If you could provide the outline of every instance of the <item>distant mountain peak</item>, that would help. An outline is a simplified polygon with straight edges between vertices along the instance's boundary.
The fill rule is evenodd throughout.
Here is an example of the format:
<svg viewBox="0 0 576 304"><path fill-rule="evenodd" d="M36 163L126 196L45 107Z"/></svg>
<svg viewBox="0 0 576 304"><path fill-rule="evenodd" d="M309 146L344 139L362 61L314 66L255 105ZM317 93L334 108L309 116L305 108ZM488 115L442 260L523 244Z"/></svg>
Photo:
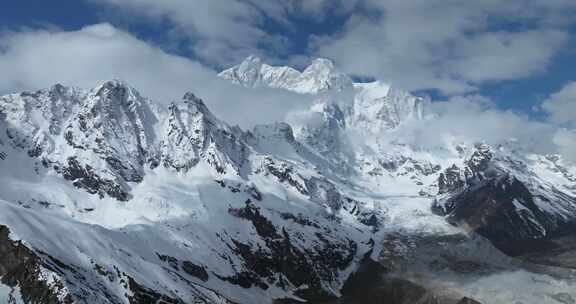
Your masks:
<svg viewBox="0 0 576 304"><path fill-rule="evenodd" d="M333 61L329 59L325 58L317 58L313 60L312 60L311 64L307 67L304 69L303 74L310 73L316 73L321 72L328 73L332 73L336 72L336 67Z"/></svg>
<svg viewBox="0 0 576 304"><path fill-rule="evenodd" d="M219 76L240 85L248 87L267 87L285 89L299 93L316 94L332 90L339 90L352 86L352 80L346 75L337 71L334 63L330 59L320 58L313 60L311 64L301 72L289 66L274 66L264 63L259 57L253 56L249 56L238 65L224 71L219 74Z"/></svg>
<svg viewBox="0 0 576 304"><path fill-rule="evenodd" d="M96 88L96 91L99 91L103 89L109 89L107 90L118 89L132 89L132 87L125 81L121 79L115 78L110 80L104 81L101 85Z"/></svg>
<svg viewBox="0 0 576 304"><path fill-rule="evenodd" d="M244 59L240 65L246 65L244 66L253 65L259 65L263 64L263 60L258 56L254 55L250 55Z"/></svg>
<svg viewBox="0 0 576 304"><path fill-rule="evenodd" d="M453 239L456 231L428 208L434 199L433 210L454 224L478 232L503 249L522 256L523 244L564 244L562 237L576 228L576 172L549 156L527 156L529 151L513 151L465 142L449 153L445 147L423 151L415 145L380 141L412 119L422 119L427 100L380 82L364 84L354 83L327 59L317 59L302 72L289 67L273 67L252 56L238 66L221 73L222 77L249 87L267 86L312 95L317 101L290 125L284 122L255 126L251 132L232 127L212 114L203 100L190 92L164 109L121 80L109 80L90 90L55 85L45 90L0 96L0 247L27 249L38 258L24 258L38 264L24 267L39 269L41 277L19 275L21 260L3 259L0 269L15 268L12 277L27 279L17 287L35 286L49 275L49 291L72 298L52 303L122 303L159 302L182 303L269 303L274 299L337 297L352 269L361 269L360 261L397 253L398 268L415 263L436 268L436 255L421 261L413 253L419 246L415 239L439 245L440 258L449 251L458 265L477 244ZM573 251L566 251L567 260L563 261L542 250L543 258L573 264ZM493 261L482 256L478 265L489 267ZM28 296L38 296L28 288L14 288ZM12 234L25 242L13 243L8 239Z"/></svg>
<svg viewBox="0 0 576 304"><path fill-rule="evenodd" d="M227 129L228 127L225 123L221 121L211 112L202 99L198 97L194 94L188 91L183 97L181 102L177 103L172 103L170 107L173 113L176 109L179 112L185 112L187 116L201 117L201 120L196 123L207 123L213 126L217 126L223 129Z"/></svg>
<svg viewBox="0 0 576 304"><path fill-rule="evenodd" d="M208 111L208 110L203 100L195 95L195 94L191 92L186 92L188 93L185 93L182 99L184 103L196 106L204 112Z"/></svg>

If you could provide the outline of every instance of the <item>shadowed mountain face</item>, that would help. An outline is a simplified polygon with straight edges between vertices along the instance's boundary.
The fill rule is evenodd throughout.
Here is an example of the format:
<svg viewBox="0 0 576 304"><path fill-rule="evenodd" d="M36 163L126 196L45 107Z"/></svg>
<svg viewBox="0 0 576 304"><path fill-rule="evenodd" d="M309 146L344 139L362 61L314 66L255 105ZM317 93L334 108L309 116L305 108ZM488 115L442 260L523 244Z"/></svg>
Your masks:
<svg viewBox="0 0 576 304"><path fill-rule="evenodd" d="M522 258L532 262L564 267L576 268L574 256L576 235L576 219L574 215L576 199L570 192L566 193L543 181L535 182L532 176L521 170L508 170L505 167L511 159L493 159L492 153L484 147L480 147L462 170L456 167L450 168L440 176L439 184L441 196L433 205L433 209L437 214L445 216L448 222L479 234L489 240L500 250L510 256Z"/></svg>
<svg viewBox="0 0 576 304"><path fill-rule="evenodd" d="M230 126L210 111L210 103L188 92L179 102L167 103L150 101L123 81L110 81L90 90L55 85L51 89L0 96L0 227L0 250L5 258L0 263L0 276L8 298L15 303L208 303L389 303L493 303L493 294L500 294L499 303L544 303L574 298L572 282L563 273L529 269L510 257L519 257L535 263L573 267L574 231L576 212L574 169L555 155L536 155L517 147L458 142L434 149L384 141L386 135L412 123L433 118L425 116L429 101L380 82L357 84L326 60L317 60L304 71L267 65L253 58L222 73L222 77L245 87L265 86L315 96L318 100L294 122L255 126L251 131ZM530 279L515 288L490 283L509 277Z"/></svg>

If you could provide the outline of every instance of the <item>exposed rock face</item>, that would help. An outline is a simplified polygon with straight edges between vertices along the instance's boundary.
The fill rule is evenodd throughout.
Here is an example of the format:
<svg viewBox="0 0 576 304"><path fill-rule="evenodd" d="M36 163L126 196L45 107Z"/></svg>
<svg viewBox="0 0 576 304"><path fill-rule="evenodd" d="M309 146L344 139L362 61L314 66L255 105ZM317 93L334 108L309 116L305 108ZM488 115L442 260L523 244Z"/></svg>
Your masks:
<svg viewBox="0 0 576 304"><path fill-rule="evenodd" d="M249 148L237 137L241 136L216 118L207 108L203 101L190 93L184 96L183 104L171 104L169 108L169 117L164 124L164 133L160 145L160 157L159 161L165 167L174 169L178 171L186 171L198 164L202 159L206 159L217 171L223 173L230 169L236 172L241 172L248 156Z"/></svg>
<svg viewBox="0 0 576 304"><path fill-rule="evenodd" d="M7 124L5 131L9 142L12 146L26 151L30 157L40 159L45 168L53 170L78 187L101 197L107 195L124 202L130 198L130 183L138 183L143 180L145 168L154 168L161 164L165 167L178 171L186 171L205 159L217 172L224 173L229 171L244 174L249 148L240 138L243 134L218 120L197 97L190 93L186 94L180 103L170 105L167 112L152 109L148 101L134 89L120 81L109 81L91 91L72 89L57 85L49 90L2 97L0 109L8 114L4 120ZM155 131L161 129L162 133Z"/></svg>
<svg viewBox="0 0 576 304"><path fill-rule="evenodd" d="M521 257L534 262L567 267L576 267L575 259L570 257L576 249L575 240L576 217L574 213L576 209L576 198L551 187L549 188L535 182L532 177L519 168L524 168L518 163L512 163L513 166L505 167L509 159L494 159L489 147L480 144L461 169L455 165L445 170L439 177L439 191L440 197L432 207L435 212L446 217L448 222L479 234L488 239L498 248L509 255Z"/></svg>
<svg viewBox="0 0 576 304"><path fill-rule="evenodd" d="M130 194L125 191L124 188L115 183L113 180L103 179L95 173L93 168L89 165L82 166L75 157L69 157L66 165L61 171L63 178L72 182L75 187L83 189L92 194L98 194L102 199L106 194L121 201L126 201L130 198Z"/></svg>
<svg viewBox="0 0 576 304"><path fill-rule="evenodd" d="M64 286L60 283L49 283L47 279L42 280L44 269L42 259L20 242L11 240L9 237L10 230L4 226L0 226L0 265L0 282L12 288L13 292L18 289L21 296L21 300L25 303L44 303L48 304L73 303L72 298L67 294Z"/></svg>
<svg viewBox="0 0 576 304"><path fill-rule="evenodd" d="M424 304L482 304L474 300L466 297L461 298L457 297L449 297L440 295L424 287L410 281L389 275L390 270L387 269L380 264L365 257L361 263L360 268L353 274L350 277L344 286L342 292L343 296L339 299L328 303L349 304L372 303L401 304L423 303Z"/></svg>
<svg viewBox="0 0 576 304"><path fill-rule="evenodd" d="M344 134L346 123L346 119L343 112L338 105L327 103L319 103L313 109L313 117L311 117L309 123L305 124L297 130L297 138L318 153L325 156L336 166L343 168L350 166L353 162L349 153L347 143Z"/></svg>
<svg viewBox="0 0 576 304"><path fill-rule="evenodd" d="M128 278L128 287L132 294L128 299L130 304L144 304L151 303L179 304L183 304L187 302L180 300L174 299L164 295L142 286L135 282L132 278Z"/></svg>
<svg viewBox="0 0 576 304"><path fill-rule="evenodd" d="M151 127L156 119L146 100L134 89L119 81L110 81L95 89L83 104L81 109L67 126L65 131L73 146L83 147L91 150L105 160L112 170L127 182L139 182L143 179L142 165L146 161L147 155L151 149L154 137Z"/></svg>
<svg viewBox="0 0 576 304"><path fill-rule="evenodd" d="M279 274L283 275L286 279L275 283L280 285L291 284L295 286L307 286L297 292L301 296L308 299L332 298L336 296L322 289L322 285L324 280L334 280L337 276L337 270L343 270L351 265L353 259L356 255L357 245L351 240L342 240L335 244L334 239L329 240L320 233L315 234L319 242L324 245L316 248L300 248L294 244L286 230L278 231L271 221L265 217L248 200L245 208L229 210L233 215L242 218L251 222L259 236L265 241L270 253L237 242L235 251L249 263L249 269L253 269L253 273L243 273L236 277L227 279L239 284L243 284L249 287L255 282L266 290L268 286L263 279L271 281L273 277Z"/></svg>
<svg viewBox="0 0 576 304"><path fill-rule="evenodd" d="M268 303L272 300L351 303L377 298L388 303L475 303L464 294L446 297L413 277L395 276L401 268L417 264L428 271L458 275L486 275L498 262L481 260L487 255L466 256L478 248L455 251L467 239L429 210L430 199L438 193L433 209L451 223L485 237L506 253L546 264L573 265L571 232L576 214L576 172L557 156L527 155L505 147L478 145L471 149L448 146L428 151L406 143L388 142L385 137L413 121L426 119L426 100L381 83L355 84L326 60L317 60L303 72L264 64L256 58L251 58L220 76L249 87L265 86L314 95L319 99L299 121L256 126L249 131L227 125L208 110L209 105L190 92L165 108L150 101L122 81L110 81L89 91L57 85L47 90L0 96L0 225L5 225L26 244L27 254L15 253L16 243L5 241L9 267L21 264L31 270L22 278L8 269L2 279L16 278L12 286L37 285L44 301L105 304L128 303ZM572 295L556 289L548 294L566 302ZM50 281L34 278L37 274L50 274ZM502 254L493 260L508 260Z"/></svg>
<svg viewBox="0 0 576 304"><path fill-rule="evenodd" d="M173 177L193 171L216 180L204 186L205 178L195 181L209 196L184 193L182 197L206 208L223 205L228 207L210 211L210 217L222 218L204 228L211 233L196 236L201 250L184 247L187 254L173 251L182 246L178 241L166 248L140 244L141 250L120 249L119 257L112 248L124 246L127 241L114 235L116 230L100 230L69 250L64 251L44 245L40 240L51 237L46 233L32 242L47 252L37 262L42 265L43 261L63 277L62 288L70 288L66 297L75 303L156 303L187 303L191 301L231 303L246 289L256 289L273 297L291 296L312 299L335 299L348 271L365 248L361 241L382 224L381 218L361 202L344 195L333 182L307 167L310 161L324 166L327 162L314 151L296 139L290 125L258 126L251 133L230 127L212 114L202 100L190 93L186 94L181 102L171 104L166 111L154 107L134 89L119 81L110 81L90 91L56 86L49 90L2 97L0 105L2 112L2 147L15 159L18 151L25 151L27 156L18 160L31 167L33 176L61 179L57 187L64 189L70 185L78 191L40 198L32 191L29 198L17 202L32 212L55 212L65 218L88 217L100 211L100 204L116 204L110 208L131 208L135 210L156 198L142 198L140 193L147 182L147 174L163 173ZM289 193L292 200L313 204L312 208L281 211L266 206L279 200L274 194L264 193L250 179L275 184ZM173 232L190 243L188 224L169 217L167 221L148 225ZM291 150L297 161L269 149L278 143ZM340 213L345 214L365 230L341 224ZM161 210L171 203L170 199L151 211L156 214ZM86 252L97 250L111 255L95 257ZM330 114L341 118L343 114L335 107ZM319 63L314 70L321 74L325 72ZM183 183L176 191L193 188ZM141 263L147 264L146 269L133 269ZM59 106L46 107L47 100ZM193 257L199 251L205 260ZM87 244L109 247L95 249ZM264 297L255 295L256 303ZM242 303L252 302L240 297ZM113 225L123 225L121 219ZM169 290L158 286L173 286ZM198 210L190 212L197 217ZM253 229L254 235L244 229Z"/></svg>

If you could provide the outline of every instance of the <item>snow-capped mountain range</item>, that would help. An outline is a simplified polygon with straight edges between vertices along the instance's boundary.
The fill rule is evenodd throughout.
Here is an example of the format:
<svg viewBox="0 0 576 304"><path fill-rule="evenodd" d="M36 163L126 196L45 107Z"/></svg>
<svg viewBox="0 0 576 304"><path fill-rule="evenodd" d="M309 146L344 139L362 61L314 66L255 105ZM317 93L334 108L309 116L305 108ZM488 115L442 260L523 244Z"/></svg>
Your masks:
<svg viewBox="0 0 576 304"><path fill-rule="evenodd" d="M538 155L511 145L491 146L485 143L453 142L434 150L383 141L386 135L412 122L435 118L427 113L431 100L410 94L383 82L355 83L326 59L318 59L302 72L289 67L273 67L252 56L237 66L222 72L219 76L244 87L267 87L314 96L317 101L306 113L297 113L290 120L246 130L227 124L210 111L210 103L188 92L177 102L150 101L124 81L108 81L91 90L56 85L44 90L0 96L0 253L0 276L7 302L12 303L254 303L330 302L345 298L350 282L369 261L386 265L385 273L395 273L403 262L389 263L408 256L421 247L413 245L434 236L436 246L449 246L453 255L517 274L517 264L501 266L508 255L539 264L576 268L574 229L576 225L576 168L565 163L559 155ZM545 274L535 273L548 290L533 296L536 302L576 296L567 291L572 283L554 280ZM450 303L471 298L490 304L490 293L463 286L456 296L441 295ZM444 252L431 262L458 266ZM479 246L485 255L472 257L470 246ZM444 239L471 233L472 239ZM527 284L527 291L538 288Z"/></svg>

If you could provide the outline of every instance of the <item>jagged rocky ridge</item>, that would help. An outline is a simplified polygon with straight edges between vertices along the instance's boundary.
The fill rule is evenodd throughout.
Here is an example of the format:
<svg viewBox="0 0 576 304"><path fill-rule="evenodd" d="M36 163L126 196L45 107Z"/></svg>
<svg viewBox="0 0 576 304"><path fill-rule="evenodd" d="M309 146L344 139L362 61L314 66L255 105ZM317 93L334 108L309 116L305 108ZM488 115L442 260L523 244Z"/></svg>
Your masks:
<svg viewBox="0 0 576 304"><path fill-rule="evenodd" d="M20 239L27 253L6 266L34 268L34 275L9 284L11 293L31 302L57 297L56 303L197 303L267 303L281 301L350 301L350 275L377 261L383 265L381 274L398 270L418 247L412 243L445 244L459 248L447 258L439 248L421 265L446 265L448 270L472 263L460 256L472 242L454 236L461 232L428 211L433 200L433 210L453 224L483 236L509 255L522 256L539 263L573 266L568 239L576 216L574 168L565 165L557 155L535 155L505 147L455 144L437 152L401 145L384 145L378 138L412 120L425 120L428 101L382 83L357 84L326 60L317 60L303 72L284 67L271 67L252 56L239 66L223 72L220 76L243 86L267 86L317 96L317 101L298 124L277 123L243 130L220 121L199 98L188 92L181 100L164 107L141 96L135 89L120 81L110 81L90 91L56 85L49 89L0 97L0 210L0 224L11 230L3 242L13 248ZM382 295L398 294L394 304L424 296L422 301L456 303L474 293L441 298L414 281L389 277L372 291ZM25 290L31 283L48 290L40 295ZM489 248L485 250L498 257L485 263L503 259ZM546 251L551 241L560 250ZM552 295L565 299L564 292ZM402 255L401 262L389 264Z"/></svg>
<svg viewBox="0 0 576 304"><path fill-rule="evenodd" d="M530 171L525 164L519 161L517 157L504 153L494 153L487 145L477 145L475 152L460 166L454 165L439 175L439 196L432 209L440 215L447 216L447 220L454 225L462 226L483 236L492 241L494 245L509 255L522 257L531 261L565 267L576 267L574 233L576 226L576 198L573 194L570 182L574 178L570 175L566 176L567 185L555 185ZM549 156L540 160L548 166L556 166L557 157ZM559 170L553 170L557 173L568 174Z"/></svg>
<svg viewBox="0 0 576 304"><path fill-rule="evenodd" d="M571 256L574 251L574 226L576 222L576 182L574 168L562 162L561 157L554 155L534 155L513 145L493 147L480 143L468 143L468 147L455 143L445 148L456 150L456 160L446 160L434 154L432 158L439 163L422 162L409 156L415 154L415 147L390 153L378 145L378 140L368 139L366 145L375 148L380 157L351 150L352 156L333 155L332 159L338 159L340 167L353 163L352 172L368 164L377 163L377 167L368 172L372 177L395 171L407 164L411 164L408 173L416 184L423 186L418 193L424 195L438 195L432 209L439 215L446 216L449 222L480 234L493 242L498 248L511 255L524 256L533 261L572 267L576 266ZM312 70L323 70L321 78L326 87L337 87L339 91L349 88L354 91L352 101L345 104L321 102L313 109L323 114L323 123L312 128L302 127L302 140L324 155L346 152L341 143L341 133L351 130L364 135L382 135L408 121L425 119L425 109L429 101L408 94L383 83L354 84L351 79L337 71L333 64L320 58L302 73ZM265 75L283 68L268 66L256 58L250 57L238 66L222 72L220 76L246 86L270 86L298 92L304 92L306 85L273 81ZM252 78L259 81L244 81L239 75L249 70ZM319 101L338 97L320 95ZM426 181L426 176L434 176L434 182ZM338 79L338 85L332 85L331 79Z"/></svg>
<svg viewBox="0 0 576 304"><path fill-rule="evenodd" d="M89 91L56 85L48 90L2 97L0 108L2 115L2 150L8 157L3 161L5 180L21 182L18 170L31 169L27 173L39 179L54 179L67 192L56 198L45 189L20 193L21 189L5 187L5 224L30 245L30 249L41 265L48 265L47 260L66 261L52 265L53 274L69 302L143 303L145 298L183 304L197 301L231 303L252 303L275 298L334 298L347 275L354 268L358 257L369 249L367 243L378 223L364 204L345 195L330 181L304 164L261 153L257 144L263 135L259 131L245 132L218 120L200 99L189 93L178 103L170 104L166 110L157 109L134 89L121 81L111 81ZM33 214L48 222L65 218L63 226L78 232L92 230L85 224L94 223L114 228L105 233L113 236L77 236L84 241L72 250L63 251L43 242L53 239L42 232L31 241L25 231L43 227L12 223L18 218L30 218ZM172 196L166 201L154 193L140 194L148 186L149 174L172 175L188 192ZM116 234L144 237L138 225L144 225L158 237L158 245L146 241L134 248L128 247ZM117 208L136 213L136 219L118 218L118 222L102 223L97 214L101 208ZM146 212L162 214L162 208L182 214L161 216L156 214L142 223L141 202L154 204ZM288 145L298 146L288 125L281 125L277 131ZM283 188L284 194L264 192L261 187ZM168 231L184 241L179 243L161 236ZM348 223L342 224L340 212L355 218ZM72 235L61 237L69 242L75 243ZM30 168L9 165L25 162ZM150 269L129 269L136 264ZM195 229L204 229L204 233L196 235ZM315 153L308 151L305 157L313 157ZM284 204L292 204L298 207L290 208ZM187 200L197 200L188 205Z"/></svg>

